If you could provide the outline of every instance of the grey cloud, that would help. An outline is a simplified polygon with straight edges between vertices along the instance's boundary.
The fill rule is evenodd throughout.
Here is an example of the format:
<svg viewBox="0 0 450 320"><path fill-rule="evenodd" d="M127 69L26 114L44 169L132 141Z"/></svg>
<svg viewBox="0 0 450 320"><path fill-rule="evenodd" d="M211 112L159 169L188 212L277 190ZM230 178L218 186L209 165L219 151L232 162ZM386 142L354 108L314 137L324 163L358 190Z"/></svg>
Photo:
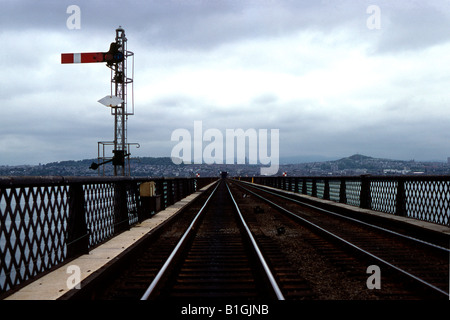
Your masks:
<svg viewBox="0 0 450 320"><path fill-rule="evenodd" d="M246 70L271 71L282 74L288 73L297 80L305 75L305 69L294 72L289 67L298 68L299 63L275 64L271 60L284 58L283 52L268 49L269 54L258 57L258 52L268 45L276 45L277 41L258 41L258 46L247 48L246 43L256 40L278 39L310 30L324 36L314 42L315 48L329 49L326 53L312 51L310 60L302 61L306 68L323 70L334 65L321 60L334 57L333 45L342 50L370 43L373 55L401 58L397 53L412 52L448 41L449 20L444 5L437 1L420 2L404 7L405 2L376 1L382 11L381 31L369 31L366 26L366 7L374 1L326 0L322 1L272 0L249 1L231 0L79 1L3 1L0 17L2 36L18 34L24 37L8 45L8 52L2 54L2 69L8 76L2 83L0 101L3 107L0 125L1 163L29 163L29 153L33 153L38 162L95 157L97 153L97 141L113 140L113 117L95 101L109 92L109 70L103 66L100 72L92 66L83 70L74 66L60 66L58 59L60 50L100 50L114 40L114 29L121 25L126 29L130 48L136 55L135 89L149 85L142 82L148 72L156 78L161 75L171 78L170 73L183 73L184 67L195 76L195 70L221 66L222 62L215 59L235 55L229 68L238 68L236 75L244 74ZM148 96L136 96L136 114L128 119L128 142L139 142L141 147L134 156L169 155L171 147L170 135L177 127L192 130L194 120L202 120L205 128L257 128L280 128L281 156L320 154L330 156L345 156L358 152L374 156L403 158L440 157L449 153L448 115L442 105L412 100L408 97L424 80L433 92L442 92L442 101L446 100L444 76L440 73L433 81L426 75L409 83L402 74L388 79L394 88L385 91L388 96L380 98L378 88L366 88L334 101L328 99L325 106L315 99L286 101L281 88L255 90L249 97L231 105L215 104L208 93L198 96L177 92L183 89L174 85L172 93L151 92ZM66 7L75 3L81 7L81 31L66 29ZM366 102L352 113L347 101ZM38 52L40 57L34 61L29 52ZM435 111L424 117L425 106ZM373 107L378 98L382 105ZM57 43L67 37L67 44ZM395 92L395 87L400 87L405 91ZM424 93L421 98L427 100L428 95ZM33 38L27 37L28 30Z"/></svg>
<svg viewBox="0 0 450 320"><path fill-rule="evenodd" d="M408 7L409 6L402 7L382 9L382 23L381 28L384 33L377 45L376 52L385 54L406 51L419 50L450 41L450 35L448 31L450 28L450 20L449 11L445 12L444 8L438 8L427 5L428 3L422 2L420 6Z"/></svg>

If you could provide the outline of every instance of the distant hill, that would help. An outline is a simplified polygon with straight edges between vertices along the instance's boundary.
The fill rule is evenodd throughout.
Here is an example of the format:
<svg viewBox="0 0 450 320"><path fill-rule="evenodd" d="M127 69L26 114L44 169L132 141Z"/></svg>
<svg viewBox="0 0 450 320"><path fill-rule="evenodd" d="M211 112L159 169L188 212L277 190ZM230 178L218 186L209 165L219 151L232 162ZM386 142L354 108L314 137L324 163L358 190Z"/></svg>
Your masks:
<svg viewBox="0 0 450 320"><path fill-rule="evenodd" d="M335 176L368 174L377 175L396 175L419 174L446 175L450 174L450 165L446 162L422 162L411 160L408 161L377 158L359 154L355 154L338 160L322 161L284 165L280 166L280 170L287 173L290 176L296 176L337 175Z"/></svg>
<svg viewBox="0 0 450 320"><path fill-rule="evenodd" d="M358 154L354 154L354 155L344 158L330 162L339 166L340 169L370 169L379 166L380 162L397 162L394 160L390 160L374 158L372 157Z"/></svg>
<svg viewBox="0 0 450 320"><path fill-rule="evenodd" d="M366 169L370 171L377 169L386 169L390 168L395 169L402 169L409 164L410 164L414 161L407 161L377 158L372 157L359 154L354 154L354 155L330 162L336 165L342 170L349 169Z"/></svg>
<svg viewBox="0 0 450 320"><path fill-rule="evenodd" d="M370 160L374 160L375 158L368 156L366 156L358 154L354 154L354 155L344 158L343 158L337 161L342 161L346 160L359 162L364 161Z"/></svg>
<svg viewBox="0 0 450 320"><path fill-rule="evenodd" d="M93 159L71 160L59 161L36 165L0 166L0 175L5 176L48 176L52 175L75 176L97 176L99 171L90 169L90 167L93 162L98 163L98 158ZM153 174L151 168L162 167L170 168L171 166L175 166L170 157L143 157L139 158L133 158L131 162L133 167L142 167L148 168L150 169L141 174ZM107 163L107 169L109 175L112 170L112 165Z"/></svg>

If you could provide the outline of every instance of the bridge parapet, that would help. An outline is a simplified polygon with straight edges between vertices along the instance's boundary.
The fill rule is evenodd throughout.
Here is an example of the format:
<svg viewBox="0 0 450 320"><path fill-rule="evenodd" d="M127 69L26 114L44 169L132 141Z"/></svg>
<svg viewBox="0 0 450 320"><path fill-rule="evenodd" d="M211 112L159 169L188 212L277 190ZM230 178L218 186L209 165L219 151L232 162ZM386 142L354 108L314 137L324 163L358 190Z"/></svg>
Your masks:
<svg viewBox="0 0 450 320"><path fill-rule="evenodd" d="M330 177L320 176L286 177L264 177L242 178L241 179L293 192L355 206L362 208L413 218L446 226L450 226L450 176L430 176L426 175L396 176L379 176L363 175L361 176L334 176Z"/></svg>
<svg viewBox="0 0 450 320"><path fill-rule="evenodd" d="M141 177L52 177L0 177L0 299L8 291L19 288L36 277L76 257L89 252L93 248L128 229L133 225L148 218L201 188L217 178L163 178ZM154 199L158 198L158 206L149 206L148 201L140 192L140 185L150 181L154 181L155 191Z"/></svg>

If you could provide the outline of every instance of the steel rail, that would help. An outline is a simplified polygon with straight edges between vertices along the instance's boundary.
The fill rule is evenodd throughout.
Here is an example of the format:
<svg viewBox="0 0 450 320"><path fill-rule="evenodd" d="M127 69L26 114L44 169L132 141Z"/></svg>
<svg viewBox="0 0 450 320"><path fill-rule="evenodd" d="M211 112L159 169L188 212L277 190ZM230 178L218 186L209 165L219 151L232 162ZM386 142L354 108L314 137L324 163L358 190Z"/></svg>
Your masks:
<svg viewBox="0 0 450 320"><path fill-rule="evenodd" d="M348 220L379 230L401 237L441 250L445 251L450 253L450 249L416 238L403 234L394 231L389 229L385 228L372 224L350 217L328 210L306 203L274 192L267 190L263 187L251 185L254 188L273 195L293 202L303 206L329 214ZM244 181L240 181L249 184L251 184ZM245 190L249 191L248 189Z"/></svg>
<svg viewBox="0 0 450 320"><path fill-rule="evenodd" d="M179 250L184 243L187 237L194 228L194 226L212 197L215 193L221 181L219 181L214 189L210 195L207 199L202 207L198 212L193 220L183 235L178 242L176 246L155 277L143 295L140 300L147 300L154 290L172 262L174 258L177 254Z"/></svg>
<svg viewBox="0 0 450 320"><path fill-rule="evenodd" d="M298 220L300 220L310 226L321 231L330 236L353 248L362 253L371 257L385 265L405 275L410 278L415 280L432 289L448 297L450 297L449 293L408 272L373 254L340 237L337 235L304 218L299 216L275 203L252 191L246 188L241 186L241 187L257 197L293 217Z"/></svg>
<svg viewBox="0 0 450 320"><path fill-rule="evenodd" d="M228 184L226 184L229 194L234 204L240 218L241 222L244 227L256 253L261 264L269 281L274 292L278 300L285 300L285 299L269 267L262 254L260 249L249 228L233 196Z"/></svg>

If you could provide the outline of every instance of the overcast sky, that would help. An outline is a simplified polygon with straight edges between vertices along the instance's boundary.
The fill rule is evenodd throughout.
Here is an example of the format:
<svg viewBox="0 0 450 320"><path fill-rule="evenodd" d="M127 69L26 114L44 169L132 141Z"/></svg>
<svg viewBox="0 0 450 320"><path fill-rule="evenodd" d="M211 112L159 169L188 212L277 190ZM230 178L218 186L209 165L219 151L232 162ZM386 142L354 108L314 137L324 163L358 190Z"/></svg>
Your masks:
<svg viewBox="0 0 450 320"><path fill-rule="evenodd" d="M110 71L103 63L61 65L60 53L107 51L119 25L125 29L129 50L135 53L134 96L135 114L128 119L128 142L137 142L142 147L132 150L134 156L169 156L175 143L170 140L173 130L184 128L193 132L194 121L202 121L204 130L214 127L225 133L226 129L280 129L280 159L297 157L302 159L339 158L358 153L370 156L406 160L446 160L450 153L450 1L385 1L220 0L88 1L0 0L0 165L33 164L65 160L78 160L97 157L97 141L112 141L114 134L114 119L109 110L96 101L110 93ZM66 22L71 16L66 10L72 4L80 7L80 29L69 29Z"/></svg>

